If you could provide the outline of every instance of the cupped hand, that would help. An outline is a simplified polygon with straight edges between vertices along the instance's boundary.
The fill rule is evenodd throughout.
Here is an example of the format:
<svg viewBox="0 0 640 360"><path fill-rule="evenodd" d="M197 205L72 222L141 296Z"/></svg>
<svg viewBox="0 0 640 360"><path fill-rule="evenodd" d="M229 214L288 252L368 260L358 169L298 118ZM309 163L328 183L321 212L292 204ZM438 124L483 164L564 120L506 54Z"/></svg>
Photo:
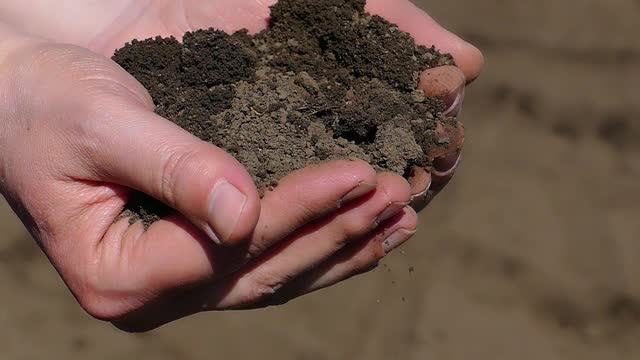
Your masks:
<svg viewBox="0 0 640 360"><path fill-rule="evenodd" d="M432 156L436 167L432 174L418 171L410 183L393 173L378 174L367 164L357 161L340 161L311 167L291 174L261 200L248 174L236 160L216 147L199 140L153 112L153 102L139 83L106 57L130 39L161 35L181 36L187 30L211 26L230 31L246 28L256 31L266 26L270 1L104 1L49 8L55 2L40 0L37 5L20 10L20 5L0 5L0 21L19 11L33 19L19 29L46 40L20 35L0 26L0 35L13 39L0 42L0 71L0 189L37 240L82 306L95 317L113 322L126 331L144 331L199 311L250 308L279 304L374 268L380 259L410 238L416 230L417 215L409 205L424 206L456 171L462 140L462 129L441 129L457 138L452 147ZM434 45L454 55L461 71L453 67L423 73L422 86L431 95L440 96L450 104L449 113L459 112L465 83L477 77L483 59L477 50L445 30L406 0L377 0L368 2L369 10L388 18L413 34L421 44ZM140 223L132 225L118 217L133 190L142 191L168 204L184 215L162 219L145 231ZM54 22L65 18L79 21L66 21L64 27ZM58 18L51 12L64 11Z"/></svg>

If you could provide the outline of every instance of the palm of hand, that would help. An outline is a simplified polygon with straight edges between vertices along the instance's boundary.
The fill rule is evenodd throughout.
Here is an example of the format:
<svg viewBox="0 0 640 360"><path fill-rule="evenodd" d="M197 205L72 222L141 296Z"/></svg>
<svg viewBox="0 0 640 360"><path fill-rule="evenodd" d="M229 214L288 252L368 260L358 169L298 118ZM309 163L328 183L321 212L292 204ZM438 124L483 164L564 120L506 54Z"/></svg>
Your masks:
<svg viewBox="0 0 640 360"><path fill-rule="evenodd" d="M155 1L143 0L128 0L122 1L106 2L100 13L94 12L94 25L92 31L85 31L86 37L81 37L76 39L90 49L107 56L111 55L113 51L132 39L142 39L158 36L173 36L179 39L185 32L197 29L213 27L228 32L233 32L245 28L252 32L257 32L266 27L269 14L269 7L274 4L277 0L235 0L213 1L186 0L176 1L159 0ZM76 33L82 32L82 29L75 29Z"/></svg>

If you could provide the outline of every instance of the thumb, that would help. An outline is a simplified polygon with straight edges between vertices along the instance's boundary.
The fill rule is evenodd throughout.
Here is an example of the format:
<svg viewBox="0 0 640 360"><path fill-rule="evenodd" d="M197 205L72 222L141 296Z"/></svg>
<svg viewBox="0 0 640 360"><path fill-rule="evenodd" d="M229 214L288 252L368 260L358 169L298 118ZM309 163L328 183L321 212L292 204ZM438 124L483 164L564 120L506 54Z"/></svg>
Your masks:
<svg viewBox="0 0 640 360"><path fill-rule="evenodd" d="M103 133L107 135L94 158L99 170L104 173L105 180L141 191L159 200L183 214L210 237L216 244L230 246L236 245L251 234L259 218L260 201L256 188L249 174L241 164L222 149L200 140L169 121L140 106L120 106L116 113L111 115L108 127Z"/></svg>

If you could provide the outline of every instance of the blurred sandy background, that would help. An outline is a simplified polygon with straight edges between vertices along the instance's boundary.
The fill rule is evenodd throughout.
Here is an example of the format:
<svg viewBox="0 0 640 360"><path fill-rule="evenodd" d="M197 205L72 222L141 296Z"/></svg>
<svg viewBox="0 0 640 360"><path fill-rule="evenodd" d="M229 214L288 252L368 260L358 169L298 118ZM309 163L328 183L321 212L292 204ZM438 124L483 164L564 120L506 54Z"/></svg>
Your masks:
<svg viewBox="0 0 640 360"><path fill-rule="evenodd" d="M481 47L487 55L486 73L469 91L463 118L469 130L465 163L454 182L422 217L421 230L413 242L375 272L279 309L242 313L208 314L185 320L146 335L126 335L89 318L81 311L45 259L4 204L0 202L0 359L241 359L443 359L548 359L640 359L640 102L638 82L640 75L640 1L636 0L448 0L420 1L437 19Z"/></svg>

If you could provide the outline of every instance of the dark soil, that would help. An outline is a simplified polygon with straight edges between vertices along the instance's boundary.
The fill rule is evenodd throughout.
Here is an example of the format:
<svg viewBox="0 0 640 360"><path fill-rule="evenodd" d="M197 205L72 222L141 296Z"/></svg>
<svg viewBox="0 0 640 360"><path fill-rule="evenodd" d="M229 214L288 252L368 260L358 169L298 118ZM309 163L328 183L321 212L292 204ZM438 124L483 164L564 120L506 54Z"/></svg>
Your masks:
<svg viewBox="0 0 640 360"><path fill-rule="evenodd" d="M134 76L148 89L156 105L156 112L202 139L225 149L239 160L252 175L261 193L277 185L277 181L289 173L311 164L334 159L363 159L379 170L392 171L409 177L414 166L431 167L428 155L435 148L447 146L447 140L438 139L435 130L437 123L455 123L456 119L442 116L443 104L440 99L428 98L417 88L420 71L453 63L452 58L432 48L417 46L411 37L380 17L364 13L364 0L281 0L273 7L270 28L254 36L241 32L229 35L215 29L201 30L185 34L182 44L173 38L158 38L132 42L116 52L113 59ZM136 194L128 205L126 215L143 221L147 225L172 211L142 194Z"/></svg>

